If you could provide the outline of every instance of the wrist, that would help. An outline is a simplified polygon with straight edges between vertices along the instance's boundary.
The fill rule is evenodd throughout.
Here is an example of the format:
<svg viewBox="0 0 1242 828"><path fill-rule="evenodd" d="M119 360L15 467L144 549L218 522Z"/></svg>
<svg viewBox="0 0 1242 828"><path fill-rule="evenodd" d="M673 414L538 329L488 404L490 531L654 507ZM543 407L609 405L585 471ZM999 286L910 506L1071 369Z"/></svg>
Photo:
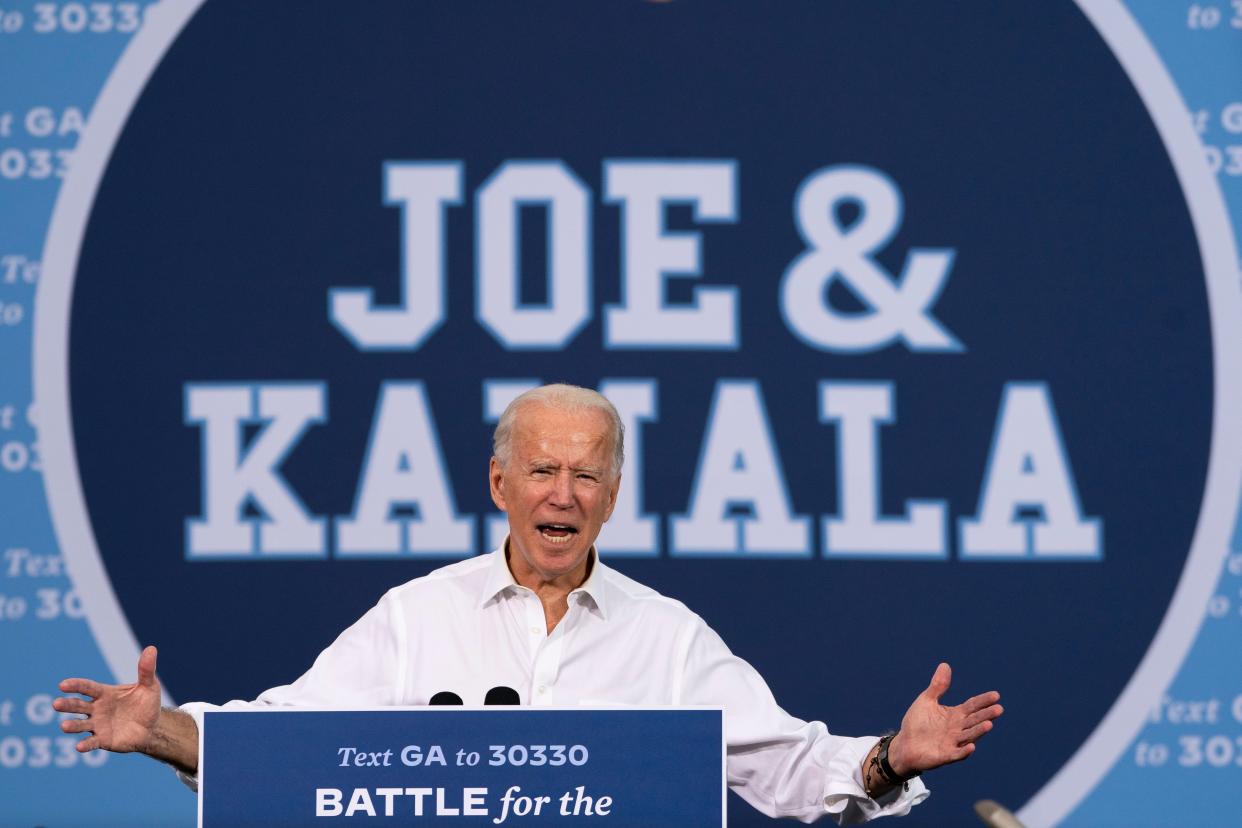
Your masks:
<svg viewBox="0 0 1242 828"><path fill-rule="evenodd" d="M171 708L161 707L158 713L146 732L145 744L138 747L136 751L156 758L162 758L165 753L170 742L167 718L173 713Z"/></svg>
<svg viewBox="0 0 1242 828"><path fill-rule="evenodd" d="M160 713L148 736L148 748L144 753L169 764L181 771L191 775L197 772L198 746L198 733L197 724L191 716L176 708L161 708Z"/></svg>
<svg viewBox="0 0 1242 828"><path fill-rule="evenodd" d="M888 740L887 745L882 746L880 758L887 776L894 782L903 782L915 777L920 773L906 757L904 749L905 745L904 734L899 731Z"/></svg>

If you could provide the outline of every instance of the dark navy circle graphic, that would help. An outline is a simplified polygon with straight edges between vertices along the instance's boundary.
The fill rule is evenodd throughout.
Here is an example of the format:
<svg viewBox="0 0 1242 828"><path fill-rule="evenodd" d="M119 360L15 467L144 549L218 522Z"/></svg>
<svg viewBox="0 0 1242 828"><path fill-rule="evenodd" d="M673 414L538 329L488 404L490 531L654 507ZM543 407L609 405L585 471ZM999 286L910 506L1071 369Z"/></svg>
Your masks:
<svg viewBox="0 0 1242 828"><path fill-rule="evenodd" d="M212 1L195 15L154 73L113 152L85 237L72 308L70 377L76 449L91 522L116 593L139 640L161 645L161 675L174 698L225 701L289 681L388 588L451 561L447 556L339 554L338 523L356 515L384 389L417 387L438 446L452 508L472 551L486 551L487 382L496 380L648 383L653 398L636 443L639 512L656 520L656 553L611 560L621 570L692 607L765 676L783 707L846 734L891 729L941 659L954 665L952 698L999 687L1008 712L972 760L928 779L936 795L914 824L938 824L983 796L1019 806L1056 772L1108 710L1148 647L1186 560L1202 496L1211 434L1212 362L1203 269L1183 196L1151 119L1115 57L1071 3L1004 8L836 3L411 3L260 5ZM198 557L191 540L210 488L204 441L232 439L192 405L192 389L281 386L315 390L323 404L276 464L285 494L250 495L236 507L257 538L287 497L324 526L323 554ZM690 240L699 277L664 277L659 309L689 309L709 295L732 298L726 313L685 344L645 344L612 309L639 302L632 239L643 185L683 181L699 196L669 197L659 211L666 243ZM757 471L765 438L803 546L780 554L695 554L676 526L718 482ZM922 502L943 515L943 555L837 554L824 523L843 514L841 435L861 421L875 462L877 514L903 521ZM419 335L408 346L362 347L333 316L331 295L371 289L370 308L401 306L402 259L443 251L443 298L409 297ZM1043 461L1009 470L1062 483L1041 508L1013 503L1001 522L1022 525L1031 555L987 557L987 540L965 541L1003 467L1008 435ZM514 308L571 308L524 326L479 296L483 250L506 252L492 198L515 206ZM767 427L721 469L702 464L728 401ZM443 229L407 238L407 205L436 191ZM533 167L557 186L556 202L500 197ZM268 420L257 415L234 435L238 457L262 445ZM741 537L768 507L721 499ZM637 164L659 163L669 175L626 178ZM735 801L731 824L758 824L759 816ZM382 515L387 520L435 509L425 502ZM750 546L781 545L776 532L755 533ZM833 340L814 324L827 318L846 333Z"/></svg>

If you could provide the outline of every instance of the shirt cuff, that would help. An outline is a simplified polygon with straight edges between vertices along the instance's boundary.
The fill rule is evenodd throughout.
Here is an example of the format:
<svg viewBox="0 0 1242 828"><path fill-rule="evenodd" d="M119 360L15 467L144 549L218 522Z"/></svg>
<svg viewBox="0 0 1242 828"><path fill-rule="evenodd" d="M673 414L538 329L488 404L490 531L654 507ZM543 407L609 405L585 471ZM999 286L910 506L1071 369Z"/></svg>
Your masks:
<svg viewBox="0 0 1242 828"><path fill-rule="evenodd" d="M876 798L869 797L866 793L862 776L862 763L879 739L875 737L860 737L847 740L847 744L834 753L829 763L829 773L822 799L824 810L843 825L864 822L882 816L898 816L908 814L911 808L925 800L931 794L919 777L912 779L905 785L900 785Z"/></svg>

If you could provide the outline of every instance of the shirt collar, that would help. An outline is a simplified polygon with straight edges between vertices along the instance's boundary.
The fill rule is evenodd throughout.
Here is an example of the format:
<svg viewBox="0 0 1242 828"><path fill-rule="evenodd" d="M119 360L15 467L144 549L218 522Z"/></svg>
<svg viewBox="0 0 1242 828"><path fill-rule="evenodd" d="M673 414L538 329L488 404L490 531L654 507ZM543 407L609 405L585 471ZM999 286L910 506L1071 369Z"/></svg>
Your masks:
<svg viewBox="0 0 1242 828"><path fill-rule="evenodd" d="M479 607L486 605L507 589L519 587L508 566L505 551L508 545L508 537L500 548L492 553L492 560L484 586L480 594ZM606 606L604 566L600 560L596 550L593 546L589 554L593 557L590 575L581 586L571 591L570 595L582 593L588 596L599 612L600 616L606 620L607 616Z"/></svg>

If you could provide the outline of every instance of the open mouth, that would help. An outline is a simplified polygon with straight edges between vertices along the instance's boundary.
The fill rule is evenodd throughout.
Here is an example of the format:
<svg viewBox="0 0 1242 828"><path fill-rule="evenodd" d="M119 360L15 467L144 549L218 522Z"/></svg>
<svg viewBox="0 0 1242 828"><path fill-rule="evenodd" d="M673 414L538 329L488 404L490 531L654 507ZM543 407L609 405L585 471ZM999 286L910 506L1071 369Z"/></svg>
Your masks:
<svg viewBox="0 0 1242 828"><path fill-rule="evenodd" d="M566 524L547 523L538 525L538 529L542 537L547 541L551 543L565 543L578 533L577 528Z"/></svg>

